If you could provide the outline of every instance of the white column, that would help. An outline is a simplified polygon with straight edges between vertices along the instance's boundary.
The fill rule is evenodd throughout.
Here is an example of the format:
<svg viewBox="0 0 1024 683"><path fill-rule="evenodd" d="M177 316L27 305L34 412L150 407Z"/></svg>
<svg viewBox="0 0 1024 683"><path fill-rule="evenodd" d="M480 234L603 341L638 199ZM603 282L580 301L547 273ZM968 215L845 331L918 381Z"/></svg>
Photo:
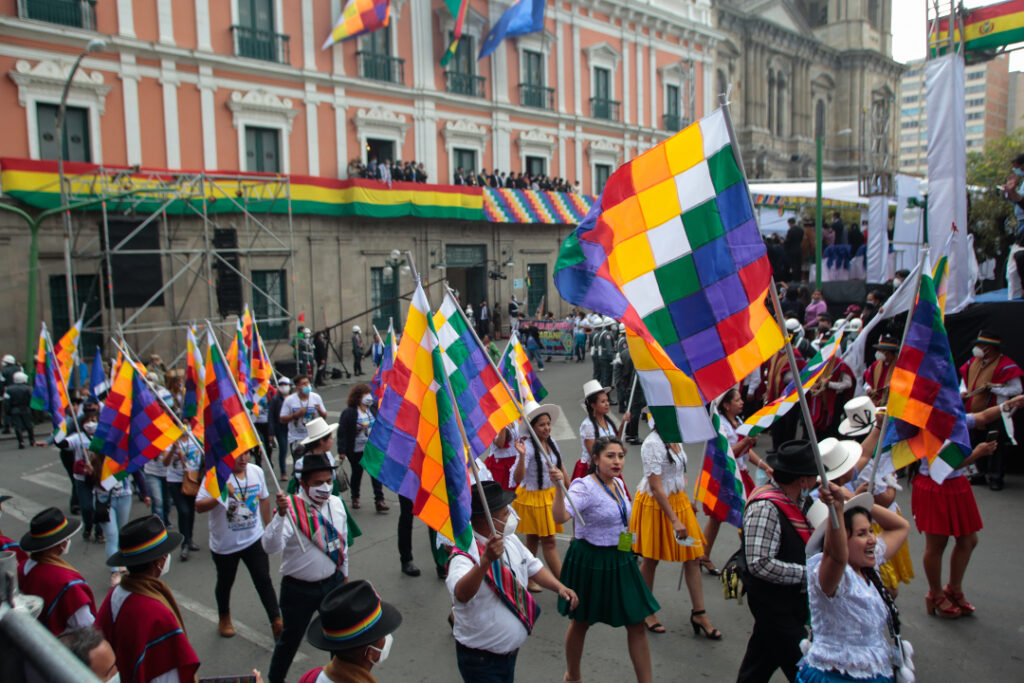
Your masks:
<svg viewBox="0 0 1024 683"><path fill-rule="evenodd" d="M658 106L658 89L657 78L656 49L653 43L653 35L650 35L651 40L648 46L649 52L649 126L657 130Z"/></svg>
<svg viewBox="0 0 1024 683"><path fill-rule="evenodd" d="M314 176L320 176L320 171L318 121L318 103L313 99L316 95L316 88L314 84L307 82L305 103L306 111L306 127L308 166L307 174Z"/></svg>
<svg viewBox="0 0 1024 683"><path fill-rule="evenodd" d="M503 104L510 104L510 92L508 54L508 46L512 45L514 54L517 52L514 41L502 42L490 56L491 76L491 87L492 97L495 102ZM493 26L500 18L503 8L491 2L489 8L489 17L490 25ZM497 153L494 158L498 158Z"/></svg>
<svg viewBox="0 0 1024 683"><path fill-rule="evenodd" d="M316 70L316 64L315 57L318 47L314 33L313 18L313 10L311 2L301 2L301 23L303 46L303 68L307 70ZM283 26L283 17L279 15L279 26Z"/></svg>
<svg viewBox="0 0 1024 683"><path fill-rule="evenodd" d="M637 112L637 118L638 126L643 127L645 98L644 95L644 73L643 50L643 45L638 41L636 44L636 69L637 73L636 82Z"/></svg>
<svg viewBox="0 0 1024 683"><path fill-rule="evenodd" d="M718 104L715 100L715 72L713 62L709 54L702 63L703 83L703 107L700 116L704 116L711 112ZM698 118L695 114L695 119Z"/></svg>
<svg viewBox="0 0 1024 683"><path fill-rule="evenodd" d="M137 71L134 54L121 53L121 75L125 124L126 164L131 165L142 164L142 159L138 87L139 76Z"/></svg>
<svg viewBox="0 0 1024 683"><path fill-rule="evenodd" d="M582 115L582 99L581 60L580 31L579 27L575 22L575 13L572 29L573 67L574 99L574 115L578 116Z"/></svg>
<svg viewBox="0 0 1024 683"><path fill-rule="evenodd" d="M178 109L177 90L179 85L174 62L170 60L162 60L160 82L162 86L165 139L166 165L170 169L177 169L181 167L180 152L180 139Z"/></svg>
<svg viewBox="0 0 1024 683"><path fill-rule="evenodd" d="M427 89L431 90L435 89L433 69L437 58L433 54L433 25L430 2L414 1L409 3L410 17L410 24L412 31L413 79L413 87L419 89ZM427 159L421 159L429 163L435 163L431 160L436 154L436 150ZM437 176L431 175L435 182Z"/></svg>
<svg viewBox="0 0 1024 683"><path fill-rule="evenodd" d="M558 85L566 83L565 64L565 53L563 43L563 23L560 18L556 20L556 39L553 46L556 56L556 76ZM566 113L565 94L566 88L562 87L556 88L557 94L558 112L562 114ZM580 88L578 81L575 85L576 89ZM564 177L564 171L561 176Z"/></svg>
<svg viewBox="0 0 1024 683"><path fill-rule="evenodd" d="M558 128L558 145L559 167L558 175L571 183L567 176L568 170L568 165L566 157L566 142L567 134L565 122L560 122Z"/></svg>
<svg viewBox="0 0 1024 683"><path fill-rule="evenodd" d="M569 180L574 183L578 179L581 183L581 192L585 192L586 188L590 188L590 179L583 166L583 150L582 127L576 124L574 132L575 164L576 177Z"/></svg>
<svg viewBox="0 0 1024 683"><path fill-rule="evenodd" d="M336 44L331 47L332 59L332 66L334 74L345 75L342 46L340 44ZM340 15L342 9L341 0L331 0L331 21L334 22ZM347 159L345 166L339 166L339 177L342 177L345 172L344 170L347 166ZM338 89L336 87L336 99Z"/></svg>
<svg viewBox="0 0 1024 683"><path fill-rule="evenodd" d="M630 64L629 41L625 39L626 33L624 29L623 33L622 54L622 100L623 124L630 124L632 120L631 113L631 98L630 87L631 83L630 74ZM627 153L626 159L630 158ZM625 30L625 21L623 27Z"/></svg>
<svg viewBox="0 0 1024 683"><path fill-rule="evenodd" d="M206 170L213 170L218 169L216 129L214 102L214 94L216 87L213 77L212 67L200 64L199 71L199 81L197 87L200 91L201 103L201 119L204 166Z"/></svg>
<svg viewBox="0 0 1024 683"><path fill-rule="evenodd" d="M173 25L173 17L172 0L157 0L157 12L159 36L159 42L169 44L174 44Z"/></svg>
<svg viewBox="0 0 1024 683"><path fill-rule="evenodd" d="M196 21L197 41L197 45L198 49L208 51L212 49L210 37L210 29L209 0L194 0Z"/></svg>
<svg viewBox="0 0 1024 683"><path fill-rule="evenodd" d="M117 0L117 9L118 31L121 36L130 37L135 38L133 11L133 4L132 0Z"/></svg>
<svg viewBox="0 0 1024 683"><path fill-rule="evenodd" d="M334 96L334 101L336 148L337 177L342 178L347 177L348 154L347 147L347 134L345 96L344 88L339 87L335 87Z"/></svg>

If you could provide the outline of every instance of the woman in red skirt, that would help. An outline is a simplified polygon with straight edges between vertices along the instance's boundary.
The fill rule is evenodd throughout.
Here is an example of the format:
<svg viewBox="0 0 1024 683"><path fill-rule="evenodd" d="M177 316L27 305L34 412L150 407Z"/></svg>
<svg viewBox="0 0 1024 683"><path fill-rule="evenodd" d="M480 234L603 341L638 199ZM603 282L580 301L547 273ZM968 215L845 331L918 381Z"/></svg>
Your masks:
<svg viewBox="0 0 1024 683"><path fill-rule="evenodd" d="M621 438L623 426L629 422L630 414L627 412L621 425L616 426L610 415L610 401L608 397L609 387L604 387L596 380L589 380L583 385L584 402L587 413L587 417L581 423L579 433L582 449L581 457L573 471L572 480L587 476L590 468L590 455L594 441L598 438Z"/></svg>

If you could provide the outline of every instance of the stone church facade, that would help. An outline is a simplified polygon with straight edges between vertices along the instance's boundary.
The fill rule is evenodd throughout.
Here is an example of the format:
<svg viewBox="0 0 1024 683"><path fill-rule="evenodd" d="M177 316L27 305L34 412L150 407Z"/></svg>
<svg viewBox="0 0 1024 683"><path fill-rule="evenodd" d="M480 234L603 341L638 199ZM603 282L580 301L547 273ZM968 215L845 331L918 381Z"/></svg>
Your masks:
<svg viewBox="0 0 1024 683"><path fill-rule="evenodd" d="M869 170L895 169L897 105L895 98L904 66L891 58L891 0L718 0L714 5L717 27L724 37L717 45L715 59L715 85L717 94L730 90L731 111L748 176L753 179L813 178L815 171L815 137L823 138L823 165L825 178L854 177Z"/></svg>

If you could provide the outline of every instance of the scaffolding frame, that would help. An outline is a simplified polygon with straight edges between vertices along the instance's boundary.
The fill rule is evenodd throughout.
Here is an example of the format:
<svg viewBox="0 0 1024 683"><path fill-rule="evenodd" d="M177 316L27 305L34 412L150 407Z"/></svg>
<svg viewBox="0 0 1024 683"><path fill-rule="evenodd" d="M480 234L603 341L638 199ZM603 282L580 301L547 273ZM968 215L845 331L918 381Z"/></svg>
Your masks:
<svg viewBox="0 0 1024 683"><path fill-rule="evenodd" d="M289 345L297 304L294 232L290 176L284 175L173 171L99 167L88 172L63 176L69 202L100 197L98 231L94 211L72 213L71 268L92 262L101 288L99 315L83 321L83 332L101 332L104 349L114 334L138 335L132 346L143 355L169 333L173 335L172 348L180 349L167 366L175 366L185 353L184 332L199 316L189 314L206 284L205 318L228 339L233 333L236 321L220 314L216 298L215 269L225 268L239 277L245 304L259 293L268 304L268 314L255 319L259 325L285 323L290 327L284 337L270 341L268 351L271 355L282 342ZM136 307L115 306L114 256L160 256L163 276L161 286L145 303ZM280 302L252 280L253 256L281 258L267 265L284 272L284 286L290 290ZM109 223L116 214L142 219L127 235L111 245ZM156 223L159 243L156 249L130 249L126 246L139 232ZM213 231L224 228L234 229L238 239L236 248L213 248ZM73 301L68 301L69 314L82 310L74 271L64 274L73 285ZM145 322L144 314L157 306L162 296L165 322ZM238 256L238 267L225 258L228 254ZM184 293L175 285L184 280Z"/></svg>

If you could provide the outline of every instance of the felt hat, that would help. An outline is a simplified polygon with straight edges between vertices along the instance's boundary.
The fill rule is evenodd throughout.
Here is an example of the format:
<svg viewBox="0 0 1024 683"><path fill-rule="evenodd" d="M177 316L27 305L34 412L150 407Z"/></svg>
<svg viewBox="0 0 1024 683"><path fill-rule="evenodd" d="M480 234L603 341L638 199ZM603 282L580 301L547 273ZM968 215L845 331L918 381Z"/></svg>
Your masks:
<svg viewBox="0 0 1024 683"><path fill-rule="evenodd" d="M1001 348L1001 339L994 335L985 333L983 330L978 333L977 337L972 344L985 344Z"/></svg>
<svg viewBox="0 0 1024 683"><path fill-rule="evenodd" d="M845 415L838 428L839 433L844 436L853 437L867 436L873 426L876 407L868 396L858 396L846 402L843 408Z"/></svg>
<svg viewBox="0 0 1024 683"><path fill-rule="evenodd" d="M296 467L296 471L306 474L318 471L332 471L336 468L331 463L326 454L322 453L311 453L302 456L301 468Z"/></svg>
<svg viewBox="0 0 1024 683"><path fill-rule="evenodd" d="M472 507L471 514L474 516L484 514L484 505L486 504L488 510L492 512L500 510L510 504L516 497L515 491L506 491L498 482L492 481L484 481L482 484L485 500L481 500L479 488L475 486L472 487Z"/></svg>
<svg viewBox="0 0 1024 683"><path fill-rule="evenodd" d="M317 417L306 423L307 437L301 440L300 444L307 445L313 443L336 432L338 426L336 423L328 424L322 417Z"/></svg>
<svg viewBox="0 0 1024 683"><path fill-rule="evenodd" d="M535 401L527 401L523 408L525 414L526 414L528 421L532 422L538 417L543 414L548 414L553 424L557 420L560 414L560 409L557 405L551 404L539 404Z"/></svg>
<svg viewBox="0 0 1024 683"><path fill-rule="evenodd" d="M29 532L23 535L20 541L20 548L27 553L39 552L54 547L72 536L81 528L82 522L76 519L68 520L63 513L57 507L51 507L41 511L30 520Z"/></svg>
<svg viewBox="0 0 1024 683"><path fill-rule="evenodd" d="M402 615L394 606L381 600L370 582L363 580L355 580L334 589L325 596L318 607L319 614L314 617L307 630L307 641L316 648L329 651L344 651L371 644L397 629L402 622Z"/></svg>
<svg viewBox="0 0 1024 683"><path fill-rule="evenodd" d="M118 540L119 550L107 559L106 564L113 567L124 566L128 567L146 564L171 553L180 546L183 540L182 534L167 530L163 522L155 514L128 521L120 530Z"/></svg>
<svg viewBox="0 0 1024 683"><path fill-rule="evenodd" d="M900 347L898 340L891 335L887 334L882 336L878 342L874 346L875 350L898 352Z"/></svg>
<svg viewBox="0 0 1024 683"><path fill-rule="evenodd" d="M767 455L767 463L774 471L783 472L798 476L816 476L818 472L812 449L811 442L804 440L792 440L784 443L773 453Z"/></svg>
<svg viewBox="0 0 1024 683"><path fill-rule="evenodd" d="M600 382L594 378L586 382L583 386L583 395L585 400L591 396L602 391L606 393L610 392L611 387L602 386Z"/></svg>
<svg viewBox="0 0 1024 683"><path fill-rule="evenodd" d="M861 455L861 446L858 442L850 440L840 440L830 437L819 442L819 450L826 473L827 478L831 481L843 476L855 466Z"/></svg>
<svg viewBox="0 0 1024 683"><path fill-rule="evenodd" d="M806 545L805 551L807 558L822 551L826 529L830 523L827 506L819 500L816 500L808 512L807 516L809 521L814 527L814 531ZM848 510L858 506L870 511L875 503L872 494L866 492L855 496L845 502L844 509ZM840 520L841 528L844 523ZM816 513L812 519L812 512ZM817 506L818 511L814 512Z"/></svg>

